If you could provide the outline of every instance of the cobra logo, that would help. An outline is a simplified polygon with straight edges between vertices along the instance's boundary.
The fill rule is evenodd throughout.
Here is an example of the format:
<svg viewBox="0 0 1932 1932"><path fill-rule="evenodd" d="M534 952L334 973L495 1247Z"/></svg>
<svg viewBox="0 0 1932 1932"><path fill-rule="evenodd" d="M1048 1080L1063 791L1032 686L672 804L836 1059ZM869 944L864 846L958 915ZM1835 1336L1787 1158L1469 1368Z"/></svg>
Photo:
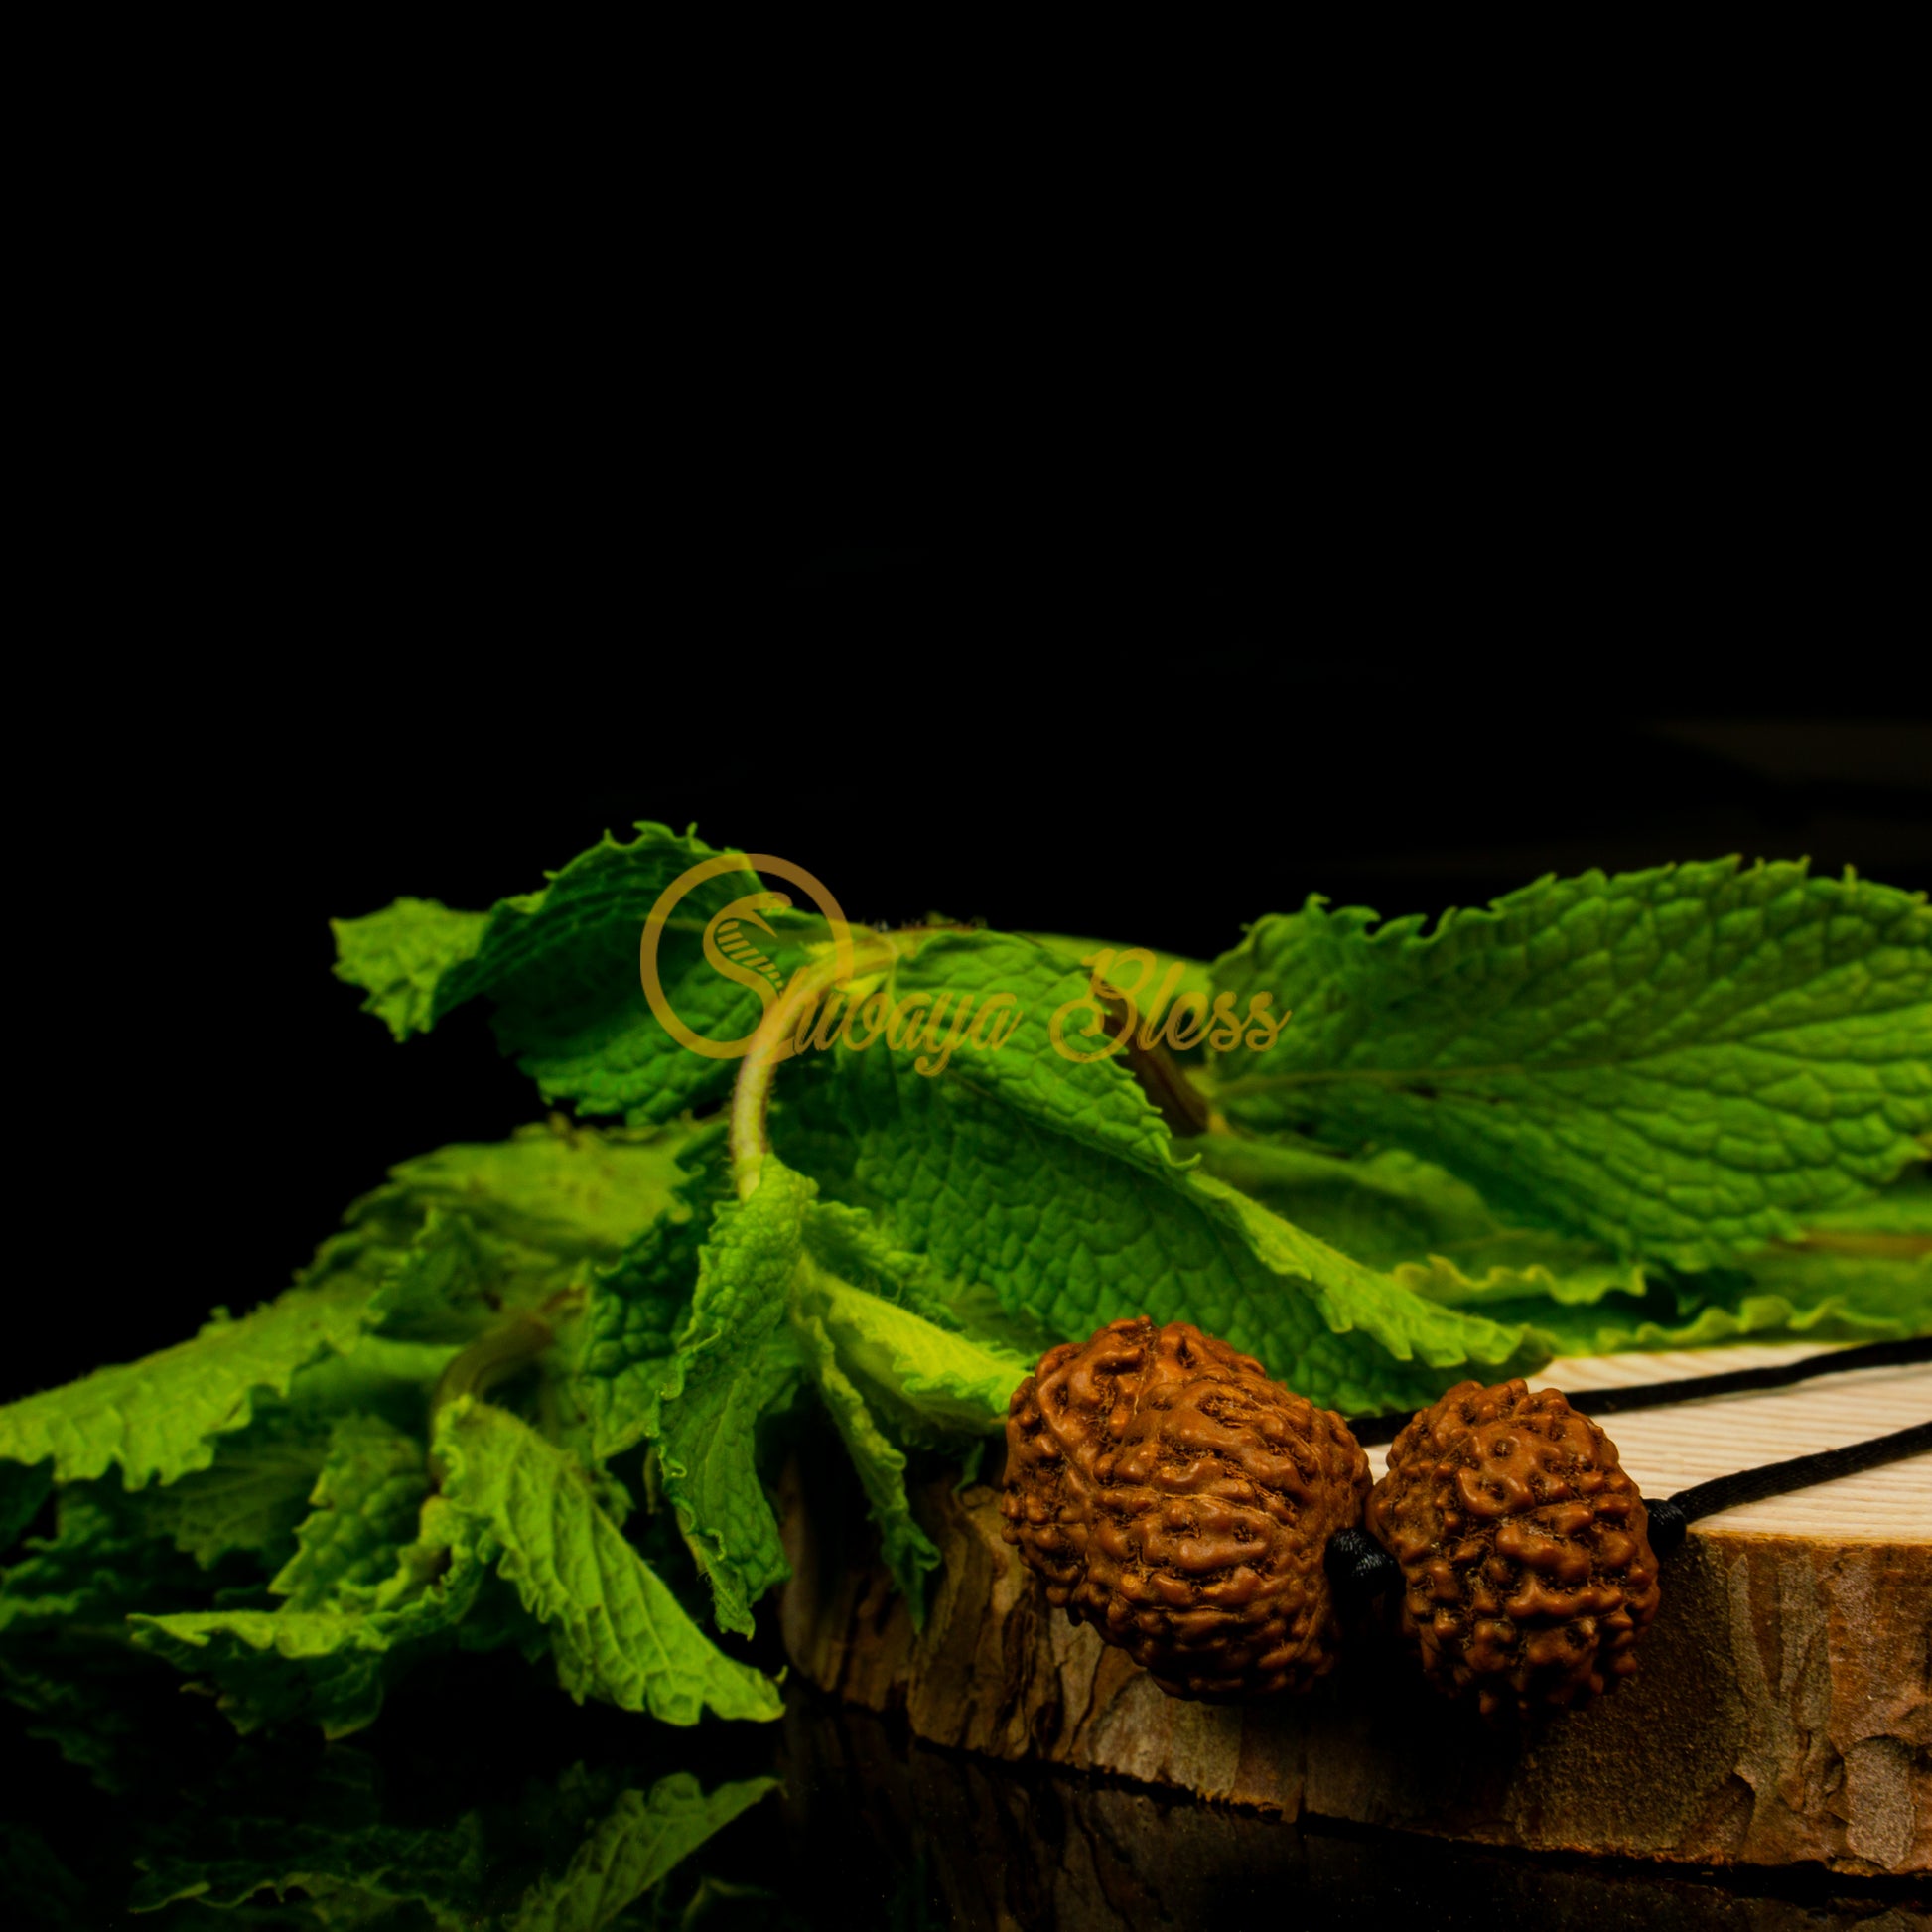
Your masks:
<svg viewBox="0 0 1932 1932"><path fill-rule="evenodd" d="M800 889L826 919L833 937L836 970L841 983L852 978L853 958L850 928L835 898L819 880L805 870L770 854L720 854L686 870L662 892L646 920L640 945L640 975L653 1015L682 1046L710 1058L741 1058L752 1046L757 1029L734 1040L719 1041L696 1033L678 1016L664 989L658 959L662 933L679 903L697 887L720 875L750 872L773 874ZM737 897L711 915L702 932L702 951L707 962L726 979L758 994L763 1016L783 988L782 975L751 929L774 941L777 935L762 914L791 907L793 899L783 893L763 889Z"/></svg>
<svg viewBox="0 0 1932 1932"><path fill-rule="evenodd" d="M793 903L787 895L761 892L733 900L713 916L703 932L702 945L706 960L724 977L757 993L766 1008L784 984L779 969L743 930L747 921L772 938L777 935L760 915L762 911L786 909Z"/></svg>

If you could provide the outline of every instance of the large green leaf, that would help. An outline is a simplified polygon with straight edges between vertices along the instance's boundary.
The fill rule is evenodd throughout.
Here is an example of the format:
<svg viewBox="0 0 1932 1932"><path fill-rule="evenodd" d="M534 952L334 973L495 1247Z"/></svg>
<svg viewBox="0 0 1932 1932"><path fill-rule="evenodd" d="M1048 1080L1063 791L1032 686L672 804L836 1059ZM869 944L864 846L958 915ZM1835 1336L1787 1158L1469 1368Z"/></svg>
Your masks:
<svg viewBox="0 0 1932 1932"><path fill-rule="evenodd" d="M896 1573L911 1591L933 1559L930 1546L912 1523L904 1488L905 1446L962 1443L998 1431L1028 1358L961 1330L923 1259L888 1242L861 1209L817 1201L814 1184L767 1156L750 1197L715 1201L709 1238L697 1245L687 1226L668 1223L594 1285L590 1326L607 1338L584 1357L591 1405L630 1421L605 1448L649 1436L662 1494L673 1506L688 1547L712 1587L716 1619L725 1628L750 1632L752 1605L788 1573L759 1459L759 1431L808 1380L847 1443ZM668 1311L683 1297L687 1312L667 1338Z"/></svg>
<svg viewBox="0 0 1932 1932"><path fill-rule="evenodd" d="M296 1528L296 1550L269 1587L289 1599L290 1611L324 1609L339 1601L345 1589L377 1585L395 1572L404 1546L412 1540L429 1487L423 1443L375 1416L352 1412L337 1421L309 1498L312 1508Z"/></svg>
<svg viewBox="0 0 1932 1932"><path fill-rule="evenodd" d="M724 1126L721 1122L694 1131L681 1145L679 1174L670 1204L609 1265L593 1272L582 1344L582 1397L594 1422L593 1449L601 1458L618 1455L643 1438L656 1414L659 1395L696 1290L700 1252L717 1205L733 1196L725 1159Z"/></svg>
<svg viewBox="0 0 1932 1932"><path fill-rule="evenodd" d="M486 1574L475 1525L438 1497L422 1508L418 1539L398 1552L390 1574L370 1588L340 1580L317 1608L231 1609L130 1617L134 1641L191 1674L211 1677L219 1689L221 1707L244 1734L268 1723L317 1723L330 1738L349 1734L377 1717L389 1684L428 1651L448 1646L477 1599Z"/></svg>
<svg viewBox="0 0 1932 1932"><path fill-rule="evenodd" d="M44 1463L29 1467L18 1463L0 1461L0 1556L5 1556L36 1517L50 1490L52 1477L50 1466Z"/></svg>
<svg viewBox="0 0 1932 1932"><path fill-rule="evenodd" d="M1818 1217L1793 1244L1777 1243L1737 1266L1689 1273L1619 1257L1601 1243L1550 1231L1509 1228L1496 1220L1466 1184L1397 1149L1347 1161L1293 1146L1207 1135L1197 1144L1214 1171L1301 1225L1388 1270L1401 1283L1447 1306L1481 1311L1506 1324L1527 1324L1560 1354L1595 1354L1635 1348L1686 1348L1750 1337L1882 1338L1932 1331L1932 1191L1914 1174L1863 1202Z"/></svg>
<svg viewBox="0 0 1932 1932"><path fill-rule="evenodd" d="M1315 897L1298 914L1264 918L1215 969L1216 983L1243 1001L1265 989L1294 1016L1269 1045L1231 1050L1216 1061L1217 1099L1231 1121L1254 1130L1298 1129L1346 1148L1398 1144L1459 1175L1509 1217L1592 1237L1618 1250L1701 1268L1734 1259L1892 1178L1932 1131L1932 913L1923 897L1853 878L1810 878L1803 865L1719 862L1543 881L1478 911L1449 912L1425 936L1419 917L1380 923L1362 907L1330 911Z"/></svg>
<svg viewBox="0 0 1932 1932"><path fill-rule="evenodd" d="M435 900L403 897L377 913L354 919L331 921L338 945L337 976L367 991L364 1008L384 1021L398 1040L435 1024L437 988L449 973L475 956L489 922L489 914L455 910Z"/></svg>
<svg viewBox="0 0 1932 1932"><path fill-rule="evenodd" d="M295 1288L237 1320L220 1311L195 1340L0 1408L0 1459L31 1463L51 1458L59 1481L87 1480L118 1463L130 1489L210 1468L219 1439L247 1429L263 1399L286 1397L299 1372L359 1346L368 1327L385 1327L400 1338L461 1339L496 1322L504 1310L536 1305L566 1289L583 1265L612 1261L670 1201L682 1134L599 1134L587 1129L538 1125L495 1144L451 1146L397 1167L389 1182L350 1207L345 1230L325 1242Z"/></svg>
<svg viewBox="0 0 1932 1932"><path fill-rule="evenodd" d="M1084 995L1086 983L1038 945L999 934L937 936L895 967L885 991L896 1004L918 994L980 1003L1010 992L1024 1018L998 1050L957 1049L941 1073L921 1074L917 1056L877 1047L807 1054L781 1071L772 1135L784 1160L818 1179L830 1197L867 1208L891 1240L925 1257L937 1279L996 1294L1004 1310L1062 1337L1081 1338L1122 1314L1191 1320L1264 1361L1274 1374L1323 1404L1374 1411L1428 1400L1460 1374L1498 1375L1534 1368L1546 1357L1523 1331L1440 1307L1293 1226L1198 1168L1116 1057L1075 1064L1051 1043L1049 1016ZM1080 1035L1076 1012L1061 1036L1083 1052L1099 1043Z"/></svg>
<svg viewBox="0 0 1932 1932"><path fill-rule="evenodd" d="M350 1272L380 1285L377 1318L387 1334L438 1339L472 1337L512 1310L538 1308L568 1290L584 1267L613 1262L668 1205L679 1176L678 1156L688 1137L677 1130L603 1133L557 1121L523 1127L502 1142L453 1145L397 1165L385 1185L350 1206L345 1231L324 1247L316 1268Z"/></svg>
<svg viewBox="0 0 1932 1932"><path fill-rule="evenodd" d="M673 1505L689 1546L713 1590L720 1627L752 1633L751 1604L789 1574L775 1521L756 1467L757 1426L767 1413L785 1405L801 1377L802 1364L786 1318L803 1250L805 1216L815 1188L773 1162L756 1192L745 1202L724 1201L716 1208L710 1238L700 1251L694 1298L661 1386L648 1431L656 1447L664 1492Z"/></svg>
<svg viewBox="0 0 1932 1932"><path fill-rule="evenodd" d="M149 1532L167 1537L207 1567L231 1552L247 1552L271 1570L294 1548L294 1533L323 1464L328 1443L324 1432L280 1402L267 1402L246 1431L216 1439L214 1457L209 1467L129 1497L128 1508Z"/></svg>
<svg viewBox="0 0 1932 1932"><path fill-rule="evenodd" d="M805 1311L796 1323L810 1358L819 1393L840 1434L867 1499L869 1512L880 1534L882 1557L906 1599L915 1630L924 1622L924 1576L939 1564L939 1552L915 1520L905 1482L907 1463L904 1451L880 1426L860 1390L839 1359L838 1350L822 1318Z"/></svg>
<svg viewBox="0 0 1932 1932"><path fill-rule="evenodd" d="M499 1041L550 1100L569 1100L585 1112L660 1122L729 1087L737 1062L700 1056L677 1043L649 1011L638 967L643 924L663 891L694 865L718 855L705 843L644 821L628 844L608 837L555 873L541 890L502 900L486 914L454 913L432 901L406 899L365 918L334 921L339 950L338 975L368 991L365 1007L385 1020L398 1038L426 1029L472 998L491 999ZM726 1041L747 1035L760 1016L759 997L707 962L701 940L708 921L731 902L761 891L756 873L737 867L695 888L679 903L659 949L664 992L687 1026L705 1036ZM793 913L764 913L770 957L790 963L802 936L823 937L822 922Z"/></svg>
<svg viewBox="0 0 1932 1932"><path fill-rule="evenodd" d="M688 1136L671 1130L642 1133L599 1131L555 1119L522 1127L500 1142L451 1145L396 1165L383 1194L426 1209L438 1207L459 1212L476 1225L565 1259L609 1260L647 1227L670 1199Z"/></svg>
<svg viewBox="0 0 1932 1932"><path fill-rule="evenodd" d="M140 1872L131 1903L137 1915L190 1901L230 1912L265 1893L289 1902L306 1926L508 1927L518 1932L592 1932L617 1923L707 1840L775 1787L773 1778L726 1782L707 1793L687 1770L631 1786L621 1775L574 1766L560 1776L511 1787L483 1809L466 1810L446 1825L403 1821L416 1807L385 1800L378 1765L352 1746L331 1749L292 1790L287 1757L258 1756L244 1745L232 1765L204 1785L193 1786L141 1831Z"/></svg>
<svg viewBox="0 0 1932 1932"><path fill-rule="evenodd" d="M92 1479L118 1463L130 1489L210 1467L219 1437L246 1428L262 1395L285 1395L298 1370L325 1355L349 1348L361 1333L373 1293L366 1283L350 1276L320 1288L296 1288L238 1320L219 1310L196 1338L138 1361L101 1369L90 1376L0 1409L0 1458L31 1463L51 1458L61 1482Z"/></svg>
<svg viewBox="0 0 1932 1932"><path fill-rule="evenodd" d="M596 1932L615 1923L629 1906L659 1885L685 1858L779 1784L775 1778L755 1778L726 1783L707 1793L690 1772L678 1772L657 1780L646 1790L626 1789L587 1835L561 1877L530 1888L510 1922L510 1932Z"/></svg>
<svg viewBox="0 0 1932 1932"><path fill-rule="evenodd" d="M1505 1319L1526 1321L1560 1356L1594 1355L1630 1350L1678 1350L1743 1340L1797 1339L1860 1341L1902 1338L1932 1331L1932 1258L1870 1259L1849 1264L1835 1258L1783 1253L1755 1258L1748 1269L1713 1270L1691 1277L1663 1273L1638 1294L1617 1291L1567 1296L1565 1279L1542 1272L1495 1269L1473 1282L1443 1257L1395 1271L1418 1290L1452 1306L1479 1307Z"/></svg>
<svg viewBox="0 0 1932 1932"><path fill-rule="evenodd" d="M694 1725L705 1708L724 1718L771 1720L782 1706L770 1679L721 1653L598 1505L583 1467L512 1415L465 1395L439 1417L436 1441L448 1501L491 1540L503 1575L550 1633L562 1683L580 1703L588 1693L676 1725Z"/></svg>
<svg viewBox="0 0 1932 1932"><path fill-rule="evenodd" d="M996 1435L1002 1430L1010 1399L1035 1362L998 1342L944 1326L882 1295L863 1291L819 1268L805 1287L802 1303L859 1384L920 1425L966 1437Z"/></svg>
<svg viewBox="0 0 1932 1932"><path fill-rule="evenodd" d="M114 1484L73 1484L60 1492L52 1536L27 1539L21 1560L0 1572L0 1636L13 1638L30 1631L84 1628L91 1634L120 1638L122 1616L135 1608L160 1609L206 1599L213 1586L199 1565L165 1539L157 1538Z"/></svg>

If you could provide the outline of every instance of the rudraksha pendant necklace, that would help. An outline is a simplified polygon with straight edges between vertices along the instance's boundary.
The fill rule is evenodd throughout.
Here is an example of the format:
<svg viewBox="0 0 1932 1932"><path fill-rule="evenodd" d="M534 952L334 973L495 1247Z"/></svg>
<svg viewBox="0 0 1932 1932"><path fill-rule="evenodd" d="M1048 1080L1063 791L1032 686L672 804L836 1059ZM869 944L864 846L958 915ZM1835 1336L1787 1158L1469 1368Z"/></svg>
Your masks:
<svg viewBox="0 0 1932 1932"><path fill-rule="evenodd" d="M1635 1671L1635 1644L1659 1608L1662 1564L1698 1517L1932 1449L1932 1421L1867 1442L1723 1477L1665 1499L1643 1499L1592 1416L1871 1366L1932 1359L1932 1338L1830 1352L1778 1370L1738 1371L1570 1397L1513 1380L1488 1388L1466 1381L1395 1429L1386 1475L1373 1485L1359 1440L1386 1441L1396 1417L1349 1424L1271 1380L1259 1363L1191 1326L1143 1318L1114 1321L1087 1341L1051 1348L1011 1398L1002 1532L1043 1582L1048 1600L1134 1656L1170 1695L1238 1702L1306 1688L1336 1661L1344 1611L1400 1586L1397 1619L1427 1678L1445 1692L1472 1695L1485 1714L1579 1705Z"/></svg>

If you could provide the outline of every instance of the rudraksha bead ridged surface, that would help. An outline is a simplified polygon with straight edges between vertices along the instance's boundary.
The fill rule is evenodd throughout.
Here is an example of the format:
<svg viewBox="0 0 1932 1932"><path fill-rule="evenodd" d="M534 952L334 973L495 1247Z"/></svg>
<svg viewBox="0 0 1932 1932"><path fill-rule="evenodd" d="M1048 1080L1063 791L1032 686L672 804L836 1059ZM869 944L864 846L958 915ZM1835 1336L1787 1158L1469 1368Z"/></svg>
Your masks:
<svg viewBox="0 0 1932 1932"><path fill-rule="evenodd" d="M1531 1394L1520 1378L1489 1388L1465 1381L1417 1416L1398 1434L1367 1507L1367 1527L1401 1565L1405 1587L1399 1619L1427 1674L1445 1692L1474 1693L1484 1713L1582 1704L1636 1670L1634 1643L1659 1606L1658 1564L1647 1539L1645 1506L1604 1432L1553 1389Z"/></svg>
<svg viewBox="0 0 1932 1932"><path fill-rule="evenodd" d="M1116 1321L1084 1342L1049 1349L1010 1403L1003 1534L1044 1583L1049 1600L1132 1654L1170 1694L1215 1700L1250 1699L1304 1687L1333 1664L1336 1632L1323 1553L1333 1531L1357 1522L1370 1484L1366 1457L1341 1419L1269 1380L1259 1363L1184 1322L1159 1326L1146 1317Z"/></svg>

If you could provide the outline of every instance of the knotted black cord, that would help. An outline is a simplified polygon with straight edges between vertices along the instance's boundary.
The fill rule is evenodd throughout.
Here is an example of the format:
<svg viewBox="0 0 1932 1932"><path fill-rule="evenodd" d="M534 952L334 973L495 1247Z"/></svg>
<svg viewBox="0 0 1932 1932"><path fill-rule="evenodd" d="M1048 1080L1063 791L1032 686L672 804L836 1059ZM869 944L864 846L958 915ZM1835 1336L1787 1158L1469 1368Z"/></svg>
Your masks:
<svg viewBox="0 0 1932 1932"><path fill-rule="evenodd" d="M1631 1411L1740 1392L1784 1387L1824 1374L1932 1361L1932 1335L1825 1351L1777 1366L1736 1370L1643 1384L1581 1391L1567 1396L1573 1410L1591 1416ZM1358 1442L1367 1447L1389 1442L1412 1418L1412 1411L1361 1418L1348 1425Z"/></svg>
<svg viewBox="0 0 1932 1932"><path fill-rule="evenodd" d="M1740 1471L1698 1484L1661 1499L1645 1498L1649 1542L1658 1556L1668 1556L1682 1545L1692 1522L1724 1511L1932 1451L1932 1420L1880 1437ZM1323 1562L1338 1596L1357 1601L1379 1593L1399 1581L1398 1561L1364 1530L1350 1527L1331 1536Z"/></svg>
<svg viewBox="0 0 1932 1932"><path fill-rule="evenodd" d="M1649 1539L1658 1556L1668 1555L1682 1544L1691 1522L1720 1512L1920 1454L1932 1452L1932 1420L1874 1439L1748 1469L1692 1486L1662 1500L1646 1500Z"/></svg>

